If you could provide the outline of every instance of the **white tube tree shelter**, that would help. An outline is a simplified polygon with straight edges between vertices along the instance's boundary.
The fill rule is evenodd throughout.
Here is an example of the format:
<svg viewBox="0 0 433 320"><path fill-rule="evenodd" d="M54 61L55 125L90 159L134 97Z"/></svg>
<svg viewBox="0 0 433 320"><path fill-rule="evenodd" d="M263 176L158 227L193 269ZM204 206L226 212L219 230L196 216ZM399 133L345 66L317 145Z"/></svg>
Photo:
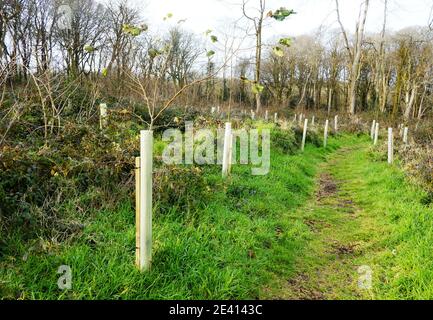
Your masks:
<svg viewBox="0 0 433 320"><path fill-rule="evenodd" d="M376 121L375 126L374 142L374 145L377 145L378 141L379 133L379 123L377 122Z"/></svg>
<svg viewBox="0 0 433 320"><path fill-rule="evenodd" d="M324 130L324 145L325 149L327 145L328 132L329 126L329 120L326 120Z"/></svg>
<svg viewBox="0 0 433 320"><path fill-rule="evenodd" d="M153 131L147 130L142 130L140 133L140 157L136 159L136 244L136 263L138 268L142 271L147 271L151 269L152 253L152 188L153 158Z"/></svg>
<svg viewBox="0 0 433 320"><path fill-rule="evenodd" d="M403 134L403 140L404 144L408 144L408 127L404 127Z"/></svg>
<svg viewBox="0 0 433 320"><path fill-rule="evenodd" d="M388 128L388 163L391 164L393 163L394 156L393 133L393 128Z"/></svg>
<svg viewBox="0 0 433 320"><path fill-rule="evenodd" d="M371 140L374 140L375 130L376 120L373 120L371 128L370 137L371 135Z"/></svg>
<svg viewBox="0 0 433 320"><path fill-rule="evenodd" d="M231 160L232 140L232 132L231 123L227 122L225 125L224 141L223 154L222 172L222 176L225 178L229 175L230 165Z"/></svg>
<svg viewBox="0 0 433 320"><path fill-rule="evenodd" d="M301 150L304 151L305 147L306 138L307 134L308 123L308 119L305 119L304 124L303 132L302 143Z"/></svg>
<svg viewBox="0 0 433 320"><path fill-rule="evenodd" d="M108 116L107 111L107 104L103 103L102 102L99 106L100 116L100 129L102 130L107 124L107 120Z"/></svg>

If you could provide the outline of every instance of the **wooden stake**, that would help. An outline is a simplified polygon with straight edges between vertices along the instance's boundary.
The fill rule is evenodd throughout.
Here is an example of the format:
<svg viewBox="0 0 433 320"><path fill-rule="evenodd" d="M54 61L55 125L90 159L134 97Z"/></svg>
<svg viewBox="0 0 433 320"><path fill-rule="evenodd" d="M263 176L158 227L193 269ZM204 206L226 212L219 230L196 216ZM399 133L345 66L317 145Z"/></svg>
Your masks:
<svg viewBox="0 0 433 320"><path fill-rule="evenodd" d="M265 120L267 123L268 119L268 110L266 110L265 113Z"/></svg>
<svg viewBox="0 0 433 320"><path fill-rule="evenodd" d="M324 133L324 146L326 149L327 145L328 131L329 124L329 120L326 120L325 124Z"/></svg>
<svg viewBox="0 0 433 320"><path fill-rule="evenodd" d="M388 128L388 163L391 164L393 163L393 128Z"/></svg>
<svg viewBox="0 0 433 320"><path fill-rule="evenodd" d="M274 113L274 123L277 123L278 121L278 114L276 113Z"/></svg>
<svg viewBox="0 0 433 320"><path fill-rule="evenodd" d="M140 265L140 157L136 157L135 160L135 168L136 196L135 203L136 211L136 265L139 269Z"/></svg>
<svg viewBox="0 0 433 320"><path fill-rule="evenodd" d="M338 115L336 115L334 119L334 128L336 134L338 131Z"/></svg>
<svg viewBox="0 0 433 320"><path fill-rule="evenodd" d="M227 122L225 125L224 145L223 150L223 160L222 171L222 175L224 178L228 176L229 172L230 151L230 146L232 138L231 129L231 123Z"/></svg>
<svg viewBox="0 0 433 320"><path fill-rule="evenodd" d="M315 124L315 117L313 114L312 119L311 125L314 126Z"/></svg>
<svg viewBox="0 0 433 320"><path fill-rule="evenodd" d="M139 206L140 210L140 256L139 267L141 271L145 271L150 270L152 257L152 182L153 160L153 132L149 130L142 130L140 133L140 196Z"/></svg>
<svg viewBox="0 0 433 320"><path fill-rule="evenodd" d="M305 119L303 132L302 145L301 150L304 151L305 147L306 138L307 132L308 123L308 119Z"/></svg>

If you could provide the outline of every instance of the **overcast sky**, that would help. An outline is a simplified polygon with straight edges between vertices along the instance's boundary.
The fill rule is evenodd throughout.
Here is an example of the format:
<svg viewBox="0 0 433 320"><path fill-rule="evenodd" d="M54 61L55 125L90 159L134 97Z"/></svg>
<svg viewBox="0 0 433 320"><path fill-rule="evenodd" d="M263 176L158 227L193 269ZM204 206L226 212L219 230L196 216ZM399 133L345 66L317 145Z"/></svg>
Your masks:
<svg viewBox="0 0 433 320"><path fill-rule="evenodd" d="M198 33L211 29L221 32L229 22L234 21L242 16L239 4L242 0L128 0L132 5L138 8L152 29L157 30L164 27L163 17L168 13L172 13L173 17L170 23L175 24L178 20L187 19L183 26ZM326 28L337 28L335 8L335 0L267 0L267 7L271 10L275 10L282 6L294 9L298 14L283 22L273 21L266 31L265 37L269 37L275 34L288 34L293 36L310 33L322 25ZM433 0L389 0L388 21L388 29L396 30L415 25L427 25L433 4ZM353 31L359 12L359 7L362 0L340 0L340 7L342 18L346 28ZM370 10L367 20L367 31L376 32L380 31L383 20L383 12L384 0L371 0ZM258 0L250 0L251 5ZM99 0L104 3L109 0Z"/></svg>

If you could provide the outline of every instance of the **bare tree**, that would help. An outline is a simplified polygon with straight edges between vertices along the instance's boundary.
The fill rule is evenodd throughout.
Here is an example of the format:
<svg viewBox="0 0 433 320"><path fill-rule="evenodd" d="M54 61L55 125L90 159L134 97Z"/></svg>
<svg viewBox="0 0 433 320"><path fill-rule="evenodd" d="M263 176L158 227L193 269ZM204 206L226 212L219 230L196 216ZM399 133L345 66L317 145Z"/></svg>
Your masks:
<svg viewBox="0 0 433 320"><path fill-rule="evenodd" d="M266 13L268 10L266 4L266 0L256 0L258 4L257 6L252 8L248 8L249 0L242 0L242 11L245 18L253 23L254 34L255 38L255 68L254 81L256 85L255 89L256 107L256 111L259 112L261 108L261 94L262 86L259 85L261 80L261 74L262 52L263 44L262 40L265 18L273 18L278 21L284 21L286 18L295 13L293 10L289 10L283 7L282 7L274 12L270 11ZM248 13L253 10L254 14ZM280 53L282 48L278 48Z"/></svg>
<svg viewBox="0 0 433 320"><path fill-rule="evenodd" d="M346 32L341 20L339 6L339 1L335 0L336 2L336 6L337 18L341 28L351 62L351 68L349 82L349 101L348 112L353 115L355 114L356 102L356 84L359 77L361 56L362 50L362 45L364 37L364 32L365 26L369 5L369 0L365 0L363 5L364 9L360 11L359 17L356 28L355 37L355 42L353 48L350 46Z"/></svg>
<svg viewBox="0 0 433 320"><path fill-rule="evenodd" d="M52 59L54 43L53 38L55 24L57 16L54 11L51 0L32 0L34 12L33 21L34 42L33 45L35 49L35 57L38 72L45 72L49 67Z"/></svg>
<svg viewBox="0 0 433 320"><path fill-rule="evenodd" d="M169 56L167 57L168 69L167 71L172 80L174 85L179 89L189 82L190 75L193 67L200 55L205 51L199 47L194 35L181 30L178 26L170 30L166 42L171 48Z"/></svg>
<svg viewBox="0 0 433 320"><path fill-rule="evenodd" d="M262 44L262 40L263 24L266 12L266 0L259 0L258 12L257 16L254 17L249 15L246 7L249 1L250 0L243 0L242 6L243 14L247 19L253 22L256 42L255 47L255 75L254 80L256 83L260 83L261 68ZM261 95L258 91L255 96L256 102L256 112L259 112L261 108Z"/></svg>
<svg viewBox="0 0 433 320"><path fill-rule="evenodd" d="M107 4L107 18L109 22L108 30L109 30L108 34L106 38L109 45L106 50L109 51L109 58L106 68L109 73L112 69L116 69L117 78L120 80L122 76L122 70L130 69L132 60L131 54L134 46L134 37L128 36L130 35L124 31L125 27L141 25L141 30L147 30L147 26L140 19L138 11L128 6L126 0L115 4L111 3Z"/></svg>
<svg viewBox="0 0 433 320"><path fill-rule="evenodd" d="M87 65L91 69L94 62L92 53L103 46L103 41L107 28L106 10L101 4L97 4L92 0L69 0L67 2L72 9L72 21L70 29L56 29L56 35L57 41L64 56L67 71L69 75L76 76L84 72Z"/></svg>

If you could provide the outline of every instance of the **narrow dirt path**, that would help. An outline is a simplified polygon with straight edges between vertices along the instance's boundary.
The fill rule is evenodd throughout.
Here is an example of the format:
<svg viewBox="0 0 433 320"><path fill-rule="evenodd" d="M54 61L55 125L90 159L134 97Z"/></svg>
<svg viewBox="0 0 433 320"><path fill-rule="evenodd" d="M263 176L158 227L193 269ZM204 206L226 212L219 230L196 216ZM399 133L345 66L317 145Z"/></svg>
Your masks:
<svg viewBox="0 0 433 320"><path fill-rule="evenodd" d="M357 272L360 267L365 268L368 260L367 254L374 248L377 237L371 237L372 233L377 232L374 219L363 211L362 207L353 198L354 192L350 185L354 182L352 177L350 183L344 177L346 171L351 172L351 176L357 176L356 168L352 167L347 159L350 154L356 150L360 151L358 146L339 149L321 168L317 180L317 188L315 196L307 205L293 214L304 223L310 230L310 236L307 240L308 246L298 258L295 264L296 274L289 279L280 280L270 288L264 290L267 299L299 299L303 300L342 299L357 299L370 297L369 291L359 287L358 283L361 274Z"/></svg>

